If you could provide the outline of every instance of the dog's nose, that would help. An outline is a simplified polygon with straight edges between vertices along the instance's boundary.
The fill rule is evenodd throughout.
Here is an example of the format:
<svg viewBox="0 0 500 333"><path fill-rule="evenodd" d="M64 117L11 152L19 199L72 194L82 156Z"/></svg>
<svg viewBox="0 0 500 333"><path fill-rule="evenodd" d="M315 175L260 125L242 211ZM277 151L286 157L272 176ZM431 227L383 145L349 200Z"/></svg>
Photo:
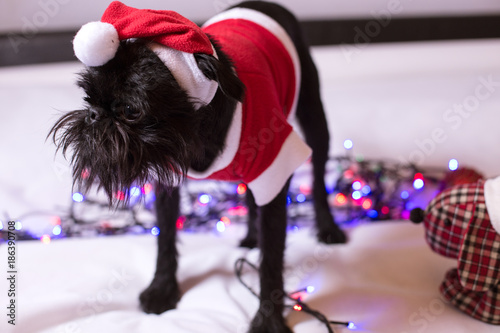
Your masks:
<svg viewBox="0 0 500 333"><path fill-rule="evenodd" d="M89 112L86 118L86 122L89 124L91 124L99 120L101 116L99 110L96 108L91 107L90 109L89 107Z"/></svg>

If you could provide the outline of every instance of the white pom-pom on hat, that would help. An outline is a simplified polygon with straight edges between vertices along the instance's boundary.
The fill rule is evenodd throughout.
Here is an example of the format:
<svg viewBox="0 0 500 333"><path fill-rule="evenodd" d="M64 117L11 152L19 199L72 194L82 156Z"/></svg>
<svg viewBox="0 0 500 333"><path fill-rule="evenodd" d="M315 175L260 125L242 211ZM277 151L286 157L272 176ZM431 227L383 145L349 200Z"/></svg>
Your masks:
<svg viewBox="0 0 500 333"><path fill-rule="evenodd" d="M90 22L82 26L74 38L73 42L73 46L76 57L87 66L91 67L102 66L114 57L118 49L120 42L118 32L112 24L103 22L95 21L97 22Z"/></svg>

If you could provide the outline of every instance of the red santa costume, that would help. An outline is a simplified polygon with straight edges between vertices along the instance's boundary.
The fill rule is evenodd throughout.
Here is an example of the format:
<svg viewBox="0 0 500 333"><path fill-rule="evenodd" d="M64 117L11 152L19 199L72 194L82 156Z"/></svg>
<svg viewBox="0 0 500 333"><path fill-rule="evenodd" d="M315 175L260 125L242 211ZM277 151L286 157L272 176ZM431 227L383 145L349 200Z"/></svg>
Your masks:
<svg viewBox="0 0 500 333"><path fill-rule="evenodd" d="M282 27L268 16L253 10L241 8L235 8L215 16L203 26L203 30L219 42L223 51L231 57L235 64L236 73L246 87L244 103L237 108L226 142L226 149L205 172L198 173L190 170L189 177L246 182L253 193L257 204L261 205L267 203L274 198L294 171L309 157L311 150L302 140L289 123L294 118L300 80L300 70L298 57L292 41Z"/></svg>
<svg viewBox="0 0 500 333"><path fill-rule="evenodd" d="M75 54L87 66L101 66L114 57L120 40L135 38L145 38L152 41L150 47L167 66L181 86L199 107L211 101L217 89L217 83L206 78L197 67L193 53L205 53L218 57L206 34L217 40L223 51L233 60L236 73L246 87L243 104L238 104L225 140L225 149L204 172L188 171L189 178L245 182L252 191L258 205L267 204L279 193L291 175L311 155L311 150L294 130L291 123L294 117L300 85L300 70L299 59L293 43L284 29L273 19L257 11L244 8L235 8L224 12L211 19L200 29L193 23L175 12L167 11L134 9L115 0L106 10L100 22L92 22L82 27L74 39Z"/></svg>

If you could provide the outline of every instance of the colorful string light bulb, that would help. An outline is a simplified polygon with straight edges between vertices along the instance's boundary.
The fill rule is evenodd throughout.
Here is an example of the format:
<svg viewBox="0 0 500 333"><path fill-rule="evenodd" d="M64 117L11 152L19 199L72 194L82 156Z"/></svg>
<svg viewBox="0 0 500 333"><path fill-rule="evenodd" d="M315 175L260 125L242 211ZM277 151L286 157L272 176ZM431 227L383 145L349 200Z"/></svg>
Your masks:
<svg viewBox="0 0 500 333"><path fill-rule="evenodd" d="M247 185L243 183L240 183L237 187L237 194L242 195L246 193L247 189Z"/></svg>
<svg viewBox="0 0 500 333"><path fill-rule="evenodd" d="M52 233L53 235L58 236L61 234L62 230L61 226L59 225L55 225L52 231Z"/></svg>
<svg viewBox="0 0 500 333"><path fill-rule="evenodd" d="M362 185L360 181L358 180L357 180L353 182L352 185L352 189L356 191L360 190L362 187Z"/></svg>
<svg viewBox="0 0 500 333"><path fill-rule="evenodd" d="M345 195L341 193L338 193L335 197L335 201L338 205L342 205L346 203L347 201L347 199Z"/></svg>
<svg viewBox="0 0 500 333"><path fill-rule="evenodd" d="M413 185L414 189L419 190L423 189L423 188L425 184L423 179L419 178L418 178L413 181Z"/></svg>
<svg viewBox="0 0 500 333"><path fill-rule="evenodd" d="M49 235L46 234L44 235L39 239L43 242L41 243L48 244L51 242L51 239Z"/></svg>
<svg viewBox="0 0 500 333"><path fill-rule="evenodd" d="M153 188L152 184L148 183L143 186L142 191L145 195L149 194L153 189Z"/></svg>
<svg viewBox="0 0 500 333"><path fill-rule="evenodd" d="M363 209L368 210L371 208L372 204L372 200L368 198L365 198L363 201L362 205Z"/></svg>
<svg viewBox="0 0 500 333"><path fill-rule="evenodd" d="M360 191L354 191L351 196L353 196L351 197L355 200L359 200L362 196L362 195Z"/></svg>
<svg viewBox="0 0 500 333"><path fill-rule="evenodd" d="M212 196L208 194L201 194L198 198L199 203L202 205L207 205L212 200Z"/></svg>
<svg viewBox="0 0 500 333"><path fill-rule="evenodd" d="M151 234L154 236L158 236L160 232L160 229L159 228L155 226L155 228L154 226L151 230Z"/></svg>
<svg viewBox="0 0 500 333"><path fill-rule="evenodd" d="M348 139L347 138L344 142L344 148L347 150L349 150L353 148L353 144L352 140Z"/></svg>
<svg viewBox="0 0 500 333"><path fill-rule="evenodd" d="M347 322L333 321L329 321L330 324L338 325L342 325L351 330L357 329L356 325L352 322Z"/></svg>
<svg viewBox="0 0 500 333"><path fill-rule="evenodd" d="M136 197L140 195L141 193L141 189L139 187L133 186L130 190L130 194L132 197Z"/></svg>
<svg viewBox="0 0 500 333"><path fill-rule="evenodd" d="M179 216L176 222L176 228L179 230L183 229L185 221L186 221L186 217L184 216Z"/></svg>
<svg viewBox="0 0 500 333"><path fill-rule="evenodd" d="M450 171L454 171L458 169L459 165L458 161L455 159L450 159L448 163L448 167Z"/></svg>
<svg viewBox="0 0 500 333"><path fill-rule="evenodd" d="M226 226L224 222L223 221L219 221L216 223L216 227L217 231L221 233L225 231L226 230Z"/></svg>
<svg viewBox="0 0 500 333"><path fill-rule="evenodd" d="M125 200L125 199L126 196L124 192L119 190L119 191L116 192L116 198L121 201Z"/></svg>
<svg viewBox="0 0 500 333"><path fill-rule="evenodd" d="M369 195L371 192L371 187L368 185L364 185L361 189L362 194L365 195Z"/></svg>
<svg viewBox="0 0 500 333"><path fill-rule="evenodd" d="M80 192L75 192L74 194L73 192L72 198L74 202L82 202L84 201L84 197L83 194L79 193Z"/></svg>
<svg viewBox="0 0 500 333"><path fill-rule="evenodd" d="M220 221L221 221L226 225L224 226L229 226L231 223L230 219L227 217L226 216L222 216L220 219Z"/></svg>

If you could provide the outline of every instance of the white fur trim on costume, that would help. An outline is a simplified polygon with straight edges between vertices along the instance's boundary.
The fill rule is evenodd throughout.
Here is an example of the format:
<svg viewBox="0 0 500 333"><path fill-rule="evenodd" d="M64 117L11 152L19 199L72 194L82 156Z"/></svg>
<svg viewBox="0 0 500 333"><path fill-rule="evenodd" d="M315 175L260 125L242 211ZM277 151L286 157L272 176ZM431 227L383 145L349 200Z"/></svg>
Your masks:
<svg viewBox="0 0 500 333"><path fill-rule="evenodd" d="M118 33L113 25L109 23L99 22L89 22L81 27L81 28L75 36L73 42L74 53L79 60L88 67L102 66L114 57L120 44Z"/></svg>
<svg viewBox="0 0 500 333"><path fill-rule="evenodd" d="M486 205L491 222L493 227L498 234L500 234L500 177L495 178L487 180L484 186L485 199Z"/></svg>
<svg viewBox="0 0 500 333"><path fill-rule="evenodd" d="M312 153L311 149L299 136L296 132L292 131L283 144L280 151L275 159L269 167L255 179L247 184L254 194L256 205L261 206L267 204L280 192L290 176Z"/></svg>
<svg viewBox="0 0 500 333"><path fill-rule="evenodd" d="M295 97L288 117L289 121L295 119L295 113L298 100L301 79L300 62L295 46L288 34L280 24L270 17L258 11L246 8L234 8L223 12L213 17L203 24L202 28L206 27L217 22L230 19L244 19L255 23L263 27L273 34L283 45L288 52L293 62L296 80ZM296 125L292 122L294 129Z"/></svg>
<svg viewBox="0 0 500 333"><path fill-rule="evenodd" d="M208 177L212 174L225 168L232 162L238 150L241 135L242 123L242 104L238 103L235 110L231 124L225 139L225 146L223 152L219 155L216 158L212 163L209 168L202 172L198 172L192 169L188 170L188 176L195 179L204 179Z"/></svg>
<svg viewBox="0 0 500 333"><path fill-rule="evenodd" d="M197 64L194 54L188 53L173 49L158 43L151 43L149 47L153 50L166 66L172 73L178 83L187 93L191 98L197 109L211 102L217 90L218 86L217 82L209 79L202 73Z"/></svg>

